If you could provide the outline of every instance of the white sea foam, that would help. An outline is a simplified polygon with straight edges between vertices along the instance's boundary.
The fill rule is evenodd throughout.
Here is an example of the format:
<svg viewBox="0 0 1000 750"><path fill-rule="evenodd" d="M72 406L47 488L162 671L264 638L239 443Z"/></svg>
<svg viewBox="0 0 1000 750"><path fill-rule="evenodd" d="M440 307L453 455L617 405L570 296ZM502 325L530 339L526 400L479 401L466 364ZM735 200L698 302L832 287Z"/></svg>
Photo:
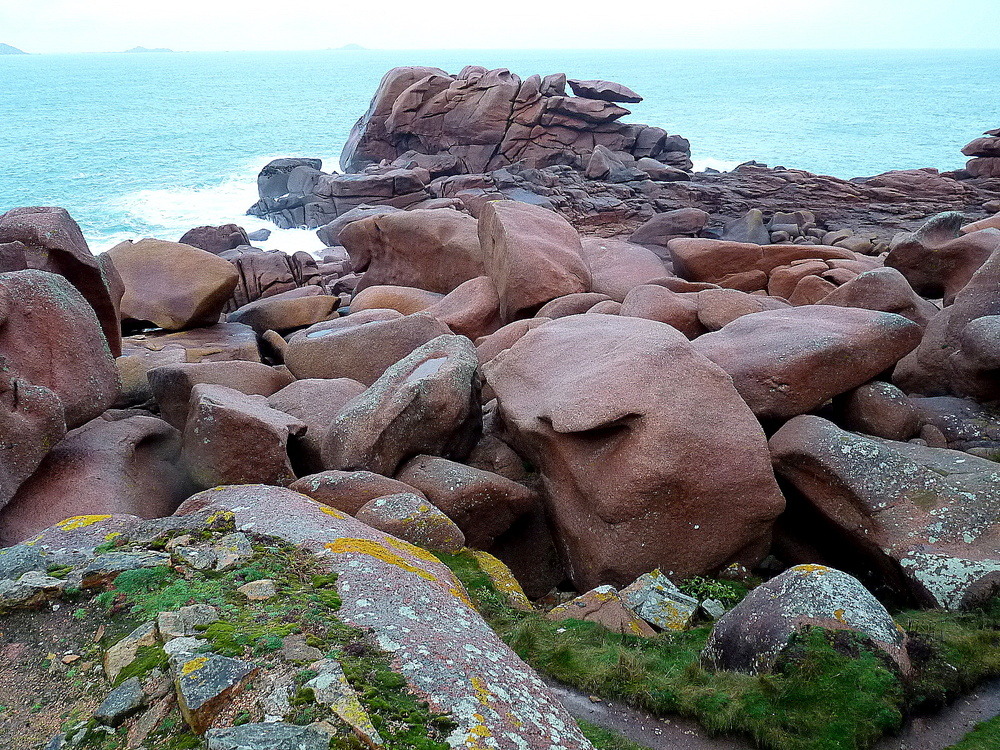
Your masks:
<svg viewBox="0 0 1000 750"><path fill-rule="evenodd" d="M729 172L745 161L735 160L724 160L709 157L700 159L693 159L693 172L701 172L710 168L722 172Z"/></svg>
<svg viewBox="0 0 1000 750"><path fill-rule="evenodd" d="M125 240L136 240L147 237L176 241L186 231L196 226L236 223L250 232L265 228L271 231L270 239L252 243L264 249L279 249L290 253L301 250L314 253L322 249L323 245L312 230L298 229L280 229L270 222L246 215L246 210L258 200L256 177L262 167L277 156L262 156L243 166L233 175L214 185L199 187L176 187L139 190L116 199L109 208L121 218L119 226L110 231L88 233L87 239L93 251L102 252ZM335 159L324 160L324 166L337 163Z"/></svg>

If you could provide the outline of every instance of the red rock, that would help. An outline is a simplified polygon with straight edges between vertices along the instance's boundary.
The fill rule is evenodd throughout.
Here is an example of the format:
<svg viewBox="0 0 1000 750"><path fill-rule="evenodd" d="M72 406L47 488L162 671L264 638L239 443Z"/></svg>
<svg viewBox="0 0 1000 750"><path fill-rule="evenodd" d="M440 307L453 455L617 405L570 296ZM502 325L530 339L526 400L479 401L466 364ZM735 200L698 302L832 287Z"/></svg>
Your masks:
<svg viewBox="0 0 1000 750"><path fill-rule="evenodd" d="M445 325L426 313L403 316L392 310L368 310L339 319L318 324L295 334L288 340L288 346L284 356L286 365L296 378L350 378L369 385L375 382L389 367L432 339L450 332Z"/></svg>
<svg viewBox="0 0 1000 750"><path fill-rule="evenodd" d="M587 313L619 315L623 304L612 300L606 300L595 305L587 311Z"/></svg>
<svg viewBox="0 0 1000 750"><path fill-rule="evenodd" d="M897 235L893 240L884 264L900 271L917 293L925 297L944 298L945 304L951 304L956 294L964 287L975 272L1000 245L1000 230L987 229L964 235L959 234L964 218L959 212L946 212L933 217L915 233Z"/></svg>
<svg viewBox="0 0 1000 750"><path fill-rule="evenodd" d="M619 316L641 318L657 321L671 325L689 338L695 338L706 331L700 322L698 314L699 308L696 295L688 293L677 293L656 285L643 285L630 290L618 312Z"/></svg>
<svg viewBox="0 0 1000 750"><path fill-rule="evenodd" d="M704 290L696 293L698 322L708 331L719 330L724 326L742 316L768 310L780 309L790 306L783 301L773 297L749 294L735 289L719 289Z"/></svg>
<svg viewBox="0 0 1000 750"><path fill-rule="evenodd" d="M597 623L612 633L646 637L653 637L656 633L649 625L625 604L613 586L604 585L590 590L570 601L556 607L545 614L546 619L557 622L571 619Z"/></svg>
<svg viewBox="0 0 1000 750"><path fill-rule="evenodd" d="M238 274L238 282L224 308L228 313L257 300L309 286L321 285L322 280L316 260L309 253L302 251L289 254L279 250L264 251L253 247L240 247L239 249L226 251L219 256L230 262Z"/></svg>
<svg viewBox="0 0 1000 750"><path fill-rule="evenodd" d="M485 206L479 221L479 236L487 275L493 279L499 293L501 316L509 320L534 311L547 302L557 297L591 290L591 275L583 260L580 238L570 224L558 214L538 207L512 201L494 201Z"/></svg>
<svg viewBox="0 0 1000 750"><path fill-rule="evenodd" d="M147 238L136 243L125 241L107 252L125 286L125 293L121 303L122 320L149 321L162 328L176 330L216 324L239 279L239 275L231 263L208 252L186 245Z"/></svg>
<svg viewBox="0 0 1000 750"><path fill-rule="evenodd" d="M604 294L619 302L623 301L628 292L635 287L664 277L668 271L662 260L652 252L638 244L619 239L588 236L581 238L583 257L591 273L592 281L591 286L592 292Z"/></svg>
<svg viewBox="0 0 1000 750"><path fill-rule="evenodd" d="M614 102L637 103L642 101L642 97L627 87L621 84L600 80L589 80L567 79L567 82L575 95L585 98Z"/></svg>
<svg viewBox="0 0 1000 750"><path fill-rule="evenodd" d="M375 285L366 287L353 296L351 303L351 310L352 314L367 310L384 309L394 310L405 316L425 310L443 298L443 294L424 290L415 287L387 285Z"/></svg>
<svg viewBox="0 0 1000 750"><path fill-rule="evenodd" d="M794 306L816 304L838 288L836 283L826 278L816 275L807 275L798 282L791 294L787 298L789 303ZM834 269L835 271L844 269ZM853 277L854 273L849 275Z"/></svg>
<svg viewBox="0 0 1000 750"><path fill-rule="evenodd" d="M218 226L201 226L188 230L177 242L192 246L214 254L218 254L241 246L250 244L246 231L241 227L235 224L230 223Z"/></svg>
<svg viewBox="0 0 1000 750"><path fill-rule="evenodd" d="M537 317L552 319L585 313L596 304L609 299L608 295L592 292L586 292L559 297L545 304L537 313Z"/></svg>
<svg viewBox="0 0 1000 750"><path fill-rule="evenodd" d="M541 471L547 508L575 585L583 590L604 582L620 586L657 567L676 576L703 575L738 560L754 564L767 550L771 524L784 505L765 454L763 431L724 372L701 356L676 329L658 322L609 316L587 315L558 319L528 332L512 347L482 367L488 382L498 395L500 419L513 446Z"/></svg>
<svg viewBox="0 0 1000 750"><path fill-rule="evenodd" d="M180 433L162 420L149 416L130 416L128 411L94 419L70 432L54 446L33 476L22 485L13 499L0 513L0 545L11 545L20 542L68 517L122 514L151 518L170 515L188 495L188 479L176 465L180 449Z"/></svg>
<svg viewBox="0 0 1000 750"><path fill-rule="evenodd" d="M268 403L271 407L294 417L306 425L306 433L292 440L289 445L294 465L300 472L310 473L322 471L323 467L321 455L322 444L326 431L339 413L350 400L364 392L365 387L362 383L345 378L339 379L305 379L294 381L268 397Z"/></svg>
<svg viewBox="0 0 1000 750"><path fill-rule="evenodd" d="M227 322L241 323L250 326L259 336L269 330L284 333L338 317L337 309L342 305L339 297L321 294L318 286L308 286L257 300L241 307L226 316Z"/></svg>
<svg viewBox="0 0 1000 750"><path fill-rule="evenodd" d="M416 488L397 480L367 471L354 471L350 472L331 470L305 476L290 484L289 488L328 506L353 516L369 501L382 497L404 493L423 495Z"/></svg>
<svg viewBox="0 0 1000 750"><path fill-rule="evenodd" d="M237 323L220 323L212 326L173 333L150 333L124 337L123 342L124 353L159 352L171 349L179 349L184 352L185 362L210 362L234 360L260 362L261 358L256 335L251 327Z"/></svg>
<svg viewBox="0 0 1000 750"><path fill-rule="evenodd" d="M995 215L969 224L961 227L960 232L963 235L972 233L984 229L1000 229L1000 213Z"/></svg>
<svg viewBox="0 0 1000 750"><path fill-rule="evenodd" d="M463 283L424 311L445 325L455 334L465 336L473 340L495 333L502 325L499 298L495 285L489 277L481 276Z"/></svg>
<svg viewBox="0 0 1000 750"><path fill-rule="evenodd" d="M519 517L534 509L537 501L536 493L523 486L502 476L434 456L417 456L402 466L396 475L397 479L419 490L461 529L469 546L480 549L489 549L495 540L510 528Z"/></svg>
<svg viewBox="0 0 1000 750"><path fill-rule="evenodd" d="M372 527L424 549L454 554L460 551L465 545L465 538L458 526L445 514L421 495L410 493L399 493L370 500L355 514L358 520Z"/></svg>
<svg viewBox="0 0 1000 750"><path fill-rule="evenodd" d="M101 258L93 255L78 225L64 209L49 207L14 208L0 216L0 259L0 272L23 270L30 268L63 275L82 295L94 310L112 354L116 356L121 353L121 334L119 320L119 306L124 290L113 265L101 262Z"/></svg>
<svg viewBox="0 0 1000 750"><path fill-rule="evenodd" d="M192 390L189 411L184 432L182 456L193 480L199 487L208 488L226 484L243 484L264 483L274 485L287 485L296 479L286 448L289 437L305 433L306 425L291 416L270 408L263 396L248 396L225 386L198 383Z"/></svg>
<svg viewBox="0 0 1000 750"><path fill-rule="evenodd" d="M829 293L817 304L860 308L898 314L924 327L938 311L937 307L916 294L903 275L894 268L879 268L862 273Z"/></svg>
<svg viewBox="0 0 1000 750"><path fill-rule="evenodd" d="M1000 177L1000 158L994 157L980 157L969 160L966 165L966 169L973 177L988 178L993 178Z"/></svg>
<svg viewBox="0 0 1000 750"><path fill-rule="evenodd" d="M43 271L26 270L0 274L0 351L7 401L3 410L16 423L25 418L29 424L39 417L46 433L52 436L53 421L62 418L69 429L77 427L99 415L116 401L120 386L118 372L99 323L92 308L65 277Z"/></svg>
<svg viewBox="0 0 1000 750"><path fill-rule="evenodd" d="M461 336L444 335L426 343L392 366L363 393L348 403L331 425L324 439L322 454L324 467L336 470L368 470L390 476L406 458L422 453L460 459L466 457L479 438L482 428L476 351L469 340Z"/></svg>
<svg viewBox="0 0 1000 750"><path fill-rule="evenodd" d="M737 389L760 419L780 420L811 411L832 397L858 386L890 367L916 346L920 338L920 327L897 315L858 309L810 305L742 316L718 331L700 337L693 342L694 347L730 374Z"/></svg>
<svg viewBox="0 0 1000 750"><path fill-rule="evenodd" d="M509 348L527 332L551 320L537 317L529 319L515 321L502 327L492 334L482 337L476 340L477 353L480 363L484 364L492 359L501 352Z"/></svg>
<svg viewBox="0 0 1000 750"><path fill-rule="evenodd" d="M196 385L207 384L226 386L247 395L270 396L291 383L293 378L275 368L256 362L234 360L230 361L170 364L151 369L147 375L151 392L156 400L162 417L173 426L180 430L184 429L189 409L191 393Z"/></svg>
<svg viewBox="0 0 1000 750"><path fill-rule="evenodd" d="M878 381L873 381L848 392L834 402L838 423L845 429L891 440L906 441L918 434L921 426L921 420L917 411L903 392L889 383Z"/></svg>
<svg viewBox="0 0 1000 750"><path fill-rule="evenodd" d="M710 217L708 213L700 209L692 208L683 208L656 214L648 220L633 233L629 239L630 242L642 245L655 245L666 247L668 242L673 238L695 235L706 227Z"/></svg>
<svg viewBox="0 0 1000 750"><path fill-rule="evenodd" d="M476 221L467 215L450 209L421 209L371 217L351 223L340 232L340 240L349 253L354 271L365 271L364 278L358 286L359 291L372 285L395 285L415 287L428 291L446 294L465 281L484 274L484 270Z"/></svg>
<svg viewBox="0 0 1000 750"><path fill-rule="evenodd" d="M899 363L893 375L893 382L907 392L933 396L950 394L975 398L982 401L991 401L1000 398L1000 383L995 375L1000 363L1000 351L996 348L1000 329L1000 295L996 294L1000 279L1000 252L994 252L956 296L953 304L935 315L928 325L921 344Z"/></svg>

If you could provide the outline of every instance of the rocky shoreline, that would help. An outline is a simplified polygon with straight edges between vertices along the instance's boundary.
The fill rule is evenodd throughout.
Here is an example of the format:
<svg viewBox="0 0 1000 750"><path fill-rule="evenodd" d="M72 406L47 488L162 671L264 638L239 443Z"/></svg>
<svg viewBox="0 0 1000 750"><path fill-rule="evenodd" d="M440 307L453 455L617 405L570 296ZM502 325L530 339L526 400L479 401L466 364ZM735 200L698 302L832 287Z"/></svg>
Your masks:
<svg viewBox="0 0 1000 750"><path fill-rule="evenodd" d="M950 661L949 642L912 624L928 617L951 617L964 638L989 640L1000 583L1000 183L1000 130L970 142L964 171L912 169L848 181L750 162L728 173L693 173L688 140L657 127L622 122L640 95L621 84L466 68L455 76L433 68L392 69L352 131L337 175L313 159L278 159L261 170L253 213L283 227L312 227L327 248L318 255L259 250L239 225L194 228L176 241L146 238L94 256L70 214L59 208L16 208L0 216L0 470L0 630L10 630L8 678L24 698L41 657L32 628L58 630L63 606L101 629L92 643L71 627L88 669L51 667L51 681L72 680L81 702L32 730L38 747L377 748L588 748L591 744L529 665L594 692L629 681L560 671L537 644L559 639L627 661L659 648L669 659L698 643L673 689L770 684L822 653L845 669L870 669L886 688L858 693L899 716L1000 672L986 649L975 667ZM791 729L753 725L752 712L735 713L731 728L774 750L811 747ZM641 708L682 712L712 727L712 712L682 694L658 704L637 686ZM858 718L850 747L865 746L893 727ZM304 598L326 608L315 618L291 605ZM82 699L110 691L102 707Z"/></svg>

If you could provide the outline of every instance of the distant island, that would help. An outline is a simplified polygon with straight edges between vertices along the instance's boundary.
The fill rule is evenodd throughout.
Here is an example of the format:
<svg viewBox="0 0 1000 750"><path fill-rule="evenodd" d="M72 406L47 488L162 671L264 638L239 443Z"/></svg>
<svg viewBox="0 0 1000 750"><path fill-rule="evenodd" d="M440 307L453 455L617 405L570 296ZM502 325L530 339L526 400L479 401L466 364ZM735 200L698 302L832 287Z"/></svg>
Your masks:
<svg viewBox="0 0 1000 750"><path fill-rule="evenodd" d="M4 43L0 43L0 55L22 55L29 54L20 49Z"/></svg>
<svg viewBox="0 0 1000 750"><path fill-rule="evenodd" d="M147 48L140 46L135 47L124 51L126 53L173 53L174 50L166 48Z"/></svg>

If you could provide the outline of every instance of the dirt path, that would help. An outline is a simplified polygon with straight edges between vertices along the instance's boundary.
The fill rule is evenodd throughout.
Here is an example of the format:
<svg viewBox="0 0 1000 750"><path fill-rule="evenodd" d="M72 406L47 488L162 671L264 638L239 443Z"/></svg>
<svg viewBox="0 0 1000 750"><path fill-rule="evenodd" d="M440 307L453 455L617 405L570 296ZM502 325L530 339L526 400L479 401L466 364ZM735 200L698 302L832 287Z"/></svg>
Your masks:
<svg viewBox="0 0 1000 750"><path fill-rule="evenodd" d="M736 738L716 738L708 736L696 721L674 717L662 719L612 700L593 701L587 696L565 686L549 682L550 686L572 715L611 730L654 750L757 750L752 743ZM882 739L873 750L943 750L957 742L978 723L1000 714L1000 679L983 683L974 694L963 697L936 713L912 718L900 734Z"/></svg>

